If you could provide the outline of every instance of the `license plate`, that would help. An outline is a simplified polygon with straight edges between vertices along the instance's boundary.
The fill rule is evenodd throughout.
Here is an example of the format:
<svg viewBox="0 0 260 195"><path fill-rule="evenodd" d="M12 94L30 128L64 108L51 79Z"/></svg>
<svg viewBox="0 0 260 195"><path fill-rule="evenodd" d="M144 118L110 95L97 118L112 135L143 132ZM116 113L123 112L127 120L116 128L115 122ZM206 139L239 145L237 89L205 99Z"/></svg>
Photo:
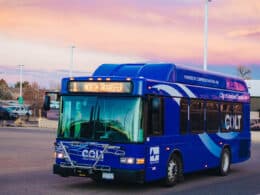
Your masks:
<svg viewBox="0 0 260 195"><path fill-rule="evenodd" d="M114 173L103 172L102 175L103 180L104 179L113 180L114 178Z"/></svg>

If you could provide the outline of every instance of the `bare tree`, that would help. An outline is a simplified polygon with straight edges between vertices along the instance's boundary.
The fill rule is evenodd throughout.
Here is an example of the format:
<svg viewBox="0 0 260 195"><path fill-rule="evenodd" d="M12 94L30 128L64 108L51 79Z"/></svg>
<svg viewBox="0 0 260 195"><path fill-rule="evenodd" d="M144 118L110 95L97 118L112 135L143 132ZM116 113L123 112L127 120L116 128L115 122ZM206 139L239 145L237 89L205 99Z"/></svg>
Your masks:
<svg viewBox="0 0 260 195"><path fill-rule="evenodd" d="M251 79L251 69L248 68L248 67L241 65L240 64L237 68L238 76L245 80L247 80Z"/></svg>
<svg viewBox="0 0 260 195"><path fill-rule="evenodd" d="M22 81L22 86L23 88L27 88L30 87L30 83L28 81L24 81L23 83ZM21 87L20 86L20 82L18 82L20 81L16 82L14 87L17 88Z"/></svg>
<svg viewBox="0 0 260 195"><path fill-rule="evenodd" d="M9 100L13 99L12 94L8 86L8 85L4 79L0 79L0 99L5 100Z"/></svg>

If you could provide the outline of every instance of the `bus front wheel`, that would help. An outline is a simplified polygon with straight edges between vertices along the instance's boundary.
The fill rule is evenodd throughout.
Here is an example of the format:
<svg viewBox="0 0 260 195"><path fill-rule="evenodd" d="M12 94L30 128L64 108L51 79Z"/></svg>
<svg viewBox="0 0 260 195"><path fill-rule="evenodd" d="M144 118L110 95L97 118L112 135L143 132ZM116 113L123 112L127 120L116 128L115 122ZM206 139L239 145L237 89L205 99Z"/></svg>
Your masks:
<svg viewBox="0 0 260 195"><path fill-rule="evenodd" d="M182 163L181 159L178 155L174 154L173 154L169 160L167 166L167 174L164 183L165 186L171 186L175 185L178 181L183 180L180 178L183 178L182 167Z"/></svg>
<svg viewBox="0 0 260 195"><path fill-rule="evenodd" d="M218 170L218 171L221 176L225 176L228 175L229 171L230 171L230 167L231 157L230 150L228 148L224 148L222 151L221 155L220 164Z"/></svg>

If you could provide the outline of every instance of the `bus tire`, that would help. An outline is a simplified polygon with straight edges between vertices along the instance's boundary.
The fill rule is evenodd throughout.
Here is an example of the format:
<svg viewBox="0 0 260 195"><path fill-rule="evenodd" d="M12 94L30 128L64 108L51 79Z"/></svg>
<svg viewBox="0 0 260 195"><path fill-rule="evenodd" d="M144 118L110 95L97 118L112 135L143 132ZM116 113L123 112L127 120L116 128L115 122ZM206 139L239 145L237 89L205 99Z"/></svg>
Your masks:
<svg viewBox="0 0 260 195"><path fill-rule="evenodd" d="M220 176L224 176L228 175L228 174L230 170L231 157L230 150L227 148L225 148L222 150L220 162L218 170L218 172Z"/></svg>
<svg viewBox="0 0 260 195"><path fill-rule="evenodd" d="M164 183L165 186L170 187L176 185L177 182L181 181L183 177L182 164L181 158L178 155L174 154L173 154L169 160L167 164L167 168L166 177Z"/></svg>

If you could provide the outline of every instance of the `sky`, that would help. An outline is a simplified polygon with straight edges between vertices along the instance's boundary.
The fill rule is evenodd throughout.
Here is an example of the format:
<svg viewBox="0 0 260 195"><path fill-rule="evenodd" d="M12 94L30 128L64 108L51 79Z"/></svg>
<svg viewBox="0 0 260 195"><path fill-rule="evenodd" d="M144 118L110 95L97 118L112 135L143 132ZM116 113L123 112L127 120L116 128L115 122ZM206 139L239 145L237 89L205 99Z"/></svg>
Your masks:
<svg viewBox="0 0 260 195"><path fill-rule="evenodd" d="M82 0L0 0L0 76L10 83L14 83L19 80L19 64L23 64L23 80L35 81L45 87L52 87L59 84L61 78L68 75L71 63L71 55L73 58L72 72L74 76L90 75L101 63L122 63L169 62L203 69L204 8L206 0ZM213 0L209 3L208 26L208 69L237 76L236 66L243 65L252 70L252 79L260 79L260 0L246 0ZM72 46L75 46L72 55Z"/></svg>

